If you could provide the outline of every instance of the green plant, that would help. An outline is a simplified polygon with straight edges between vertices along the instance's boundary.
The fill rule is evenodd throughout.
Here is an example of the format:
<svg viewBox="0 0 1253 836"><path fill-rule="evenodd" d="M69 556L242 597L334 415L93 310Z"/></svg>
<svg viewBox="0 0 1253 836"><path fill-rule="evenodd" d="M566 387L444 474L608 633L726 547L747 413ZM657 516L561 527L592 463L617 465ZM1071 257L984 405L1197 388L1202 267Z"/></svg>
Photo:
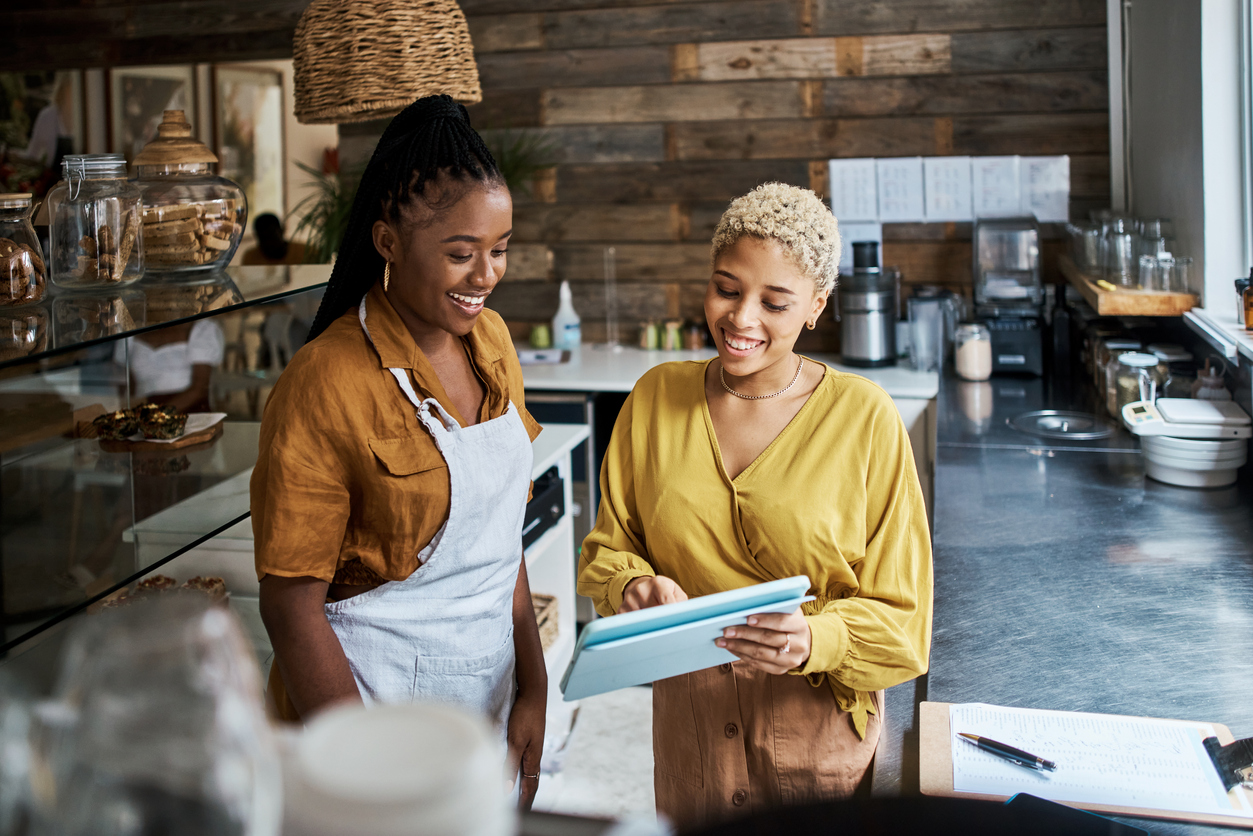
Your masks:
<svg viewBox="0 0 1253 836"><path fill-rule="evenodd" d="M553 165L558 161L559 149L546 134L524 129L503 128L482 131L482 136L493 156L510 190L530 194L532 181L539 172Z"/></svg>
<svg viewBox="0 0 1253 836"><path fill-rule="evenodd" d="M293 238L302 236L306 239L305 262L310 263L329 263L339 248L348 224L355 195L364 169L364 164L337 172L325 173L298 161L296 165L313 178L309 185L315 191L297 204L290 214L304 213L293 232Z"/></svg>

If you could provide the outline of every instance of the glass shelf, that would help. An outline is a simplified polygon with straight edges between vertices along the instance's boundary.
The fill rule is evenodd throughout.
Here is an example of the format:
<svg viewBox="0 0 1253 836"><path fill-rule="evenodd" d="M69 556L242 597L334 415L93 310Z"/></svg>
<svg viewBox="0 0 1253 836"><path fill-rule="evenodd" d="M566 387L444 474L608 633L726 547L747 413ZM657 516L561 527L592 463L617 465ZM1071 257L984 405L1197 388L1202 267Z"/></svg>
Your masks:
<svg viewBox="0 0 1253 836"><path fill-rule="evenodd" d="M221 272L204 273L190 279L147 278L133 285L105 291L68 291L52 285L48 297L39 304L13 308L0 308L0 370L32 363L175 324L195 321L221 312L244 309L324 286L330 276L332 265L236 266Z"/></svg>
<svg viewBox="0 0 1253 836"><path fill-rule="evenodd" d="M248 516L248 481L256 459L261 414L268 394L295 350L301 346L319 304L329 266L283 268L248 268L190 282L137 284L117 295L139 292L146 315L115 334L83 336L0 366L0 655L7 659L44 640L55 626ZM152 399L182 398L186 412L220 411L227 414L220 436L179 449L114 452L97 439L82 437L93 416L149 401L146 391L167 393ZM84 294L57 294L46 307L51 312L66 299L81 305ZM203 359L206 336L216 360ZM22 311L0 309L0 321ZM170 375L179 383L171 392Z"/></svg>

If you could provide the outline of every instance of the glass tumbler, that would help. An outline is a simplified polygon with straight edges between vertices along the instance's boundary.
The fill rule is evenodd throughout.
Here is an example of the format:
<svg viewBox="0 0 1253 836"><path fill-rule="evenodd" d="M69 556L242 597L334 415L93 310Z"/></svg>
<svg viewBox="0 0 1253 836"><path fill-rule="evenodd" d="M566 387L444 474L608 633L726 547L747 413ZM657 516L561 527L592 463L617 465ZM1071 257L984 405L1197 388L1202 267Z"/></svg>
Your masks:
<svg viewBox="0 0 1253 836"><path fill-rule="evenodd" d="M1183 293L1189 293L1193 261L1192 257L1178 257L1173 260L1173 266L1170 273L1169 287L1165 288L1174 292Z"/></svg>

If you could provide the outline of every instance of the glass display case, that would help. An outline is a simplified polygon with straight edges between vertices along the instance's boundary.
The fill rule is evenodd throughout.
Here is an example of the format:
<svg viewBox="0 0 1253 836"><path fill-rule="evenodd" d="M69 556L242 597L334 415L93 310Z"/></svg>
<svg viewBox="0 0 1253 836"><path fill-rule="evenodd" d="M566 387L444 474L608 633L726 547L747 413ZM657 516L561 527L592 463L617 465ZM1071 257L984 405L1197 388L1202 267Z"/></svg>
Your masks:
<svg viewBox="0 0 1253 836"><path fill-rule="evenodd" d="M181 281L143 282L101 293L52 288L43 302L0 312L0 663L21 676L23 666L68 619L93 612L127 586L248 516L248 480L256 458L260 418L266 396L296 348L302 345L330 273L329 265L230 268ZM164 443L100 439L93 418L146 402L166 403L214 424L193 438L191 417L183 437Z"/></svg>

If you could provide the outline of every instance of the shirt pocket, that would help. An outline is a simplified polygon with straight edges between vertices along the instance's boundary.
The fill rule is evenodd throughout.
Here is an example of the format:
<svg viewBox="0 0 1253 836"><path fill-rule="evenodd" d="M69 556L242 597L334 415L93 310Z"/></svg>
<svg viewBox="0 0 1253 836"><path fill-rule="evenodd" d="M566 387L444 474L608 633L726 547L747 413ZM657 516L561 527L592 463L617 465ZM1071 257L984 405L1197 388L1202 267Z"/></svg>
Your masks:
<svg viewBox="0 0 1253 836"><path fill-rule="evenodd" d="M430 439L410 437L385 439L369 439L368 444L376 459L391 476L400 477L410 476L447 466L442 455Z"/></svg>
<svg viewBox="0 0 1253 836"><path fill-rule="evenodd" d="M362 542L376 542L383 552L386 561L412 559L441 525L448 512L450 497L449 471L446 462L429 437L402 437L385 439L369 439L368 444L374 460L369 477L362 480L360 502L356 504L359 523L363 529Z"/></svg>

